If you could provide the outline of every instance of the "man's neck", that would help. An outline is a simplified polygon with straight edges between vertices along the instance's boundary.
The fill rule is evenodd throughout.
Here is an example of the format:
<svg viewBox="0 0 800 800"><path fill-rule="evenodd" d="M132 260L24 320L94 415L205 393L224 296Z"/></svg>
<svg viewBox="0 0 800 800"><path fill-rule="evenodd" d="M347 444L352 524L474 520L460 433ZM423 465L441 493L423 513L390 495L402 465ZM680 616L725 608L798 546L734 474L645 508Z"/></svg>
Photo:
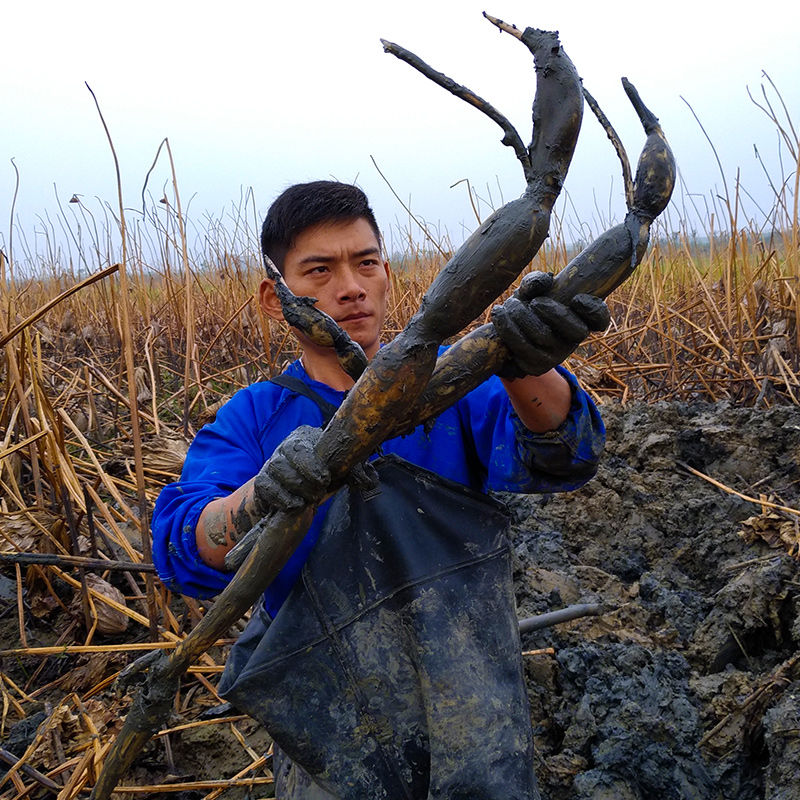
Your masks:
<svg viewBox="0 0 800 800"><path fill-rule="evenodd" d="M312 379L339 391L347 391L352 388L355 382L342 368L333 347L319 347L310 342L302 342L300 360L307 375ZM373 347L364 350L368 361L375 356L380 348L377 342Z"/></svg>
<svg viewBox="0 0 800 800"><path fill-rule="evenodd" d="M301 355L301 363L308 377L315 381L322 383L338 391L348 391L354 384L353 379L343 371L337 358L322 358L306 351Z"/></svg>

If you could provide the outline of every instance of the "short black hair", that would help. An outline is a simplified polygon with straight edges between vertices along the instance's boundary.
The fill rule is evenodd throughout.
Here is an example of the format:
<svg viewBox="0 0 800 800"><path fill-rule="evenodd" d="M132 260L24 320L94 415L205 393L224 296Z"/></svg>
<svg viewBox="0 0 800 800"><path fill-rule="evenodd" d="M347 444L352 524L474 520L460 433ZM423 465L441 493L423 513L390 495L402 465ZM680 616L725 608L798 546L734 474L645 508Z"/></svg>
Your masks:
<svg viewBox="0 0 800 800"><path fill-rule="evenodd" d="M333 181L316 181L291 186L281 193L271 205L262 226L261 237L262 253L273 261L282 274L285 257L298 235L312 226L326 222L349 221L363 218L371 225L380 246L381 234L365 193L355 185Z"/></svg>

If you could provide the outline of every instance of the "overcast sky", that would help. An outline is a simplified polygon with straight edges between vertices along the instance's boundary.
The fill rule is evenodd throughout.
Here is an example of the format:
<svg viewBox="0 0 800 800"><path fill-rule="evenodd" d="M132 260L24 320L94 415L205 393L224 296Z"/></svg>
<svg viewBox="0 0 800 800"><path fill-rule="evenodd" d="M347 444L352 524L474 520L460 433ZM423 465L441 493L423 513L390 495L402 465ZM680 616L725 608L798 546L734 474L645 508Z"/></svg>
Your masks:
<svg viewBox="0 0 800 800"><path fill-rule="evenodd" d="M170 138L182 200L195 218L223 215L252 186L259 216L281 189L293 182L329 177L357 182L368 192L389 240L396 241L408 227L407 216L372 164L372 156L399 195L418 214L459 241L476 223L467 198L465 178L485 200L497 204L520 194L525 186L517 163L495 124L382 50L380 37L398 42L503 110L528 142L534 78L530 55L519 42L499 33L481 17L482 9L517 25L557 30L580 75L620 133L634 162L644 139L618 80L627 75L659 118L675 151L683 182L701 205L724 187L713 153L687 103L691 104L718 151L730 191L740 168L742 184L761 205L769 205L771 190L754 155L754 144L778 180L778 140L774 127L749 99L747 89L759 96L765 69L800 124L800 17L795 3L766 0L743 7L703 2L560 2L496 0L496 6L475 0L379 2L180 2L48 2L5 0L3 15L3 64L0 75L3 124L0 128L0 242L7 245L16 166L21 180L16 206L20 229L33 241L39 215L57 216L56 189L63 203L76 192L89 207L98 198L116 205L115 168L86 81L96 94L119 155L126 206L140 206L142 185L162 138ZM586 224L596 228L624 214L619 167L613 150L588 110L560 209L572 207ZM157 198L170 175L163 157L148 186ZM677 194L670 218L679 219L686 199ZM758 213L747 197L744 211ZM785 163L784 177L795 168Z"/></svg>

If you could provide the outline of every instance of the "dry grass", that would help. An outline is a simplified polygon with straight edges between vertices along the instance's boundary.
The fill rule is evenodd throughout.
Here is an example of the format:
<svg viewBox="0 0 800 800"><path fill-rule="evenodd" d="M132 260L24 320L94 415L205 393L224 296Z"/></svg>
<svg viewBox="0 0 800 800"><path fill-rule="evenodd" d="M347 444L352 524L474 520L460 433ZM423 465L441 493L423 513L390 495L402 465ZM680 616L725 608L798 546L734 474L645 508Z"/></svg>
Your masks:
<svg viewBox="0 0 800 800"><path fill-rule="evenodd" d="M60 565L17 565L19 646L5 657L23 658L30 675L23 685L3 683L3 729L38 706L38 697L69 689L66 700L53 706L49 725L66 737L76 718L97 727L106 741L115 729L116 715L108 715L105 706L86 704L122 667L94 644L97 640L118 642L113 649L124 654L145 638L165 647L186 633L203 612L200 603L173 598L152 582L148 549L142 530L161 484L177 477L188 438L236 388L271 376L296 353L286 331L261 315L252 294L261 277L255 252L218 252L205 263L195 255L186 273L166 247L161 268L130 259L128 302L139 436L133 434L120 317L121 291L114 273L68 296L5 343L4 388L0 416L0 552L39 552L122 561L127 589L122 603L94 589L67 559ZM798 403L798 292L800 285L797 251L789 236L764 239L745 229L709 248L680 237L658 240L637 272L610 300L615 324L572 356L571 365L599 402L644 400L729 401L745 405ZM26 762L59 784L63 797L73 797L95 778L106 745L98 751L66 746L61 759L39 743ZM417 253L392 278L388 335L402 328L440 265L440 259ZM68 272L16 281L0 334L26 321L80 278ZM60 620L48 645L90 647L42 687L41 668L52 674L53 650L41 650L25 634L29 615ZM213 680L225 657L220 647L183 684L201 705L217 702ZM565 264L564 247L557 244L540 254L534 266L554 270ZM15 798L43 781L32 770L14 772ZM127 618L127 633L103 633L109 609ZM189 786L215 796L226 786L211 782ZM88 666L93 677L87 686L74 676ZM265 780L262 763L252 759L257 781ZM141 458L142 480L136 476L136 451Z"/></svg>
<svg viewBox="0 0 800 800"><path fill-rule="evenodd" d="M62 216L70 244L34 257L37 274L25 274L0 253L0 282L6 289L0 310L2 396L0 400L0 553L51 553L62 563L11 565L19 599L1 613L18 617L19 643L3 652L1 735L56 691L63 699L48 710L47 725L6 782L4 796L22 798L52 780L65 800L93 781L119 717L91 700L109 685L130 649L172 646L201 617L202 604L172 597L151 578L147 518L161 485L178 476L188 439L236 389L274 375L297 351L286 329L263 316L253 298L261 276L253 215L246 202L223 221L206 219L196 228L198 245L191 249L177 200L157 203L133 220L102 207L99 221L79 200ZM598 401L719 401L762 406L800 402L800 261L796 170L777 187L768 229L736 220L737 197L727 200L731 234L710 233L701 241L657 228L651 250L633 277L609 299L614 322L605 334L593 337L569 362ZM392 279L387 337L403 328L444 259L436 250L410 245ZM177 707L218 703L209 675L219 671L228 641L223 641L185 680ZM88 648L59 663L26 635L30 619L56 620L48 646ZM556 272L569 260L566 243L556 234L531 267ZM89 568L107 578L114 569L127 589L121 600L85 577ZM776 122L796 166L799 152L793 128ZM258 782L264 762L242 749ZM216 798L225 787L218 783L193 786ZM116 660L96 640L113 644Z"/></svg>

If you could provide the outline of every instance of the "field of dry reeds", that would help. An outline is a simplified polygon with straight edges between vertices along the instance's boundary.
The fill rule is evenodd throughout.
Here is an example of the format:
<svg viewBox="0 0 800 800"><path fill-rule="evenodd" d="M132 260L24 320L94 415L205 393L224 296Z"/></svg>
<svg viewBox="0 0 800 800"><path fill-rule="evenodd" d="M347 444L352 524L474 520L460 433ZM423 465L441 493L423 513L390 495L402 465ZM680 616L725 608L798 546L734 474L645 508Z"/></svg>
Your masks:
<svg viewBox="0 0 800 800"><path fill-rule="evenodd" d="M148 516L161 486L178 476L188 440L236 389L275 374L296 351L288 330L263 316L253 294L263 276L257 246L257 215L246 201L235 216L189 226L176 195L153 204L134 219L104 205L93 211L77 197L62 218L67 241L19 264L0 251L0 377L0 616L3 620L0 740L23 719L46 720L17 756L2 755L13 767L4 779L4 797L33 796L46 788L65 800L92 785L119 720L119 710L94 700L112 681L130 653L173 646L202 614L204 603L170 596L156 581L150 563ZM759 224L738 218L738 186L697 235L668 219L656 226L650 251L632 278L609 298L613 322L605 334L594 336L568 363L599 403L666 400L693 403L726 400L737 406L764 407L800 403L800 229L798 225L798 138L791 124L775 120L792 166L788 177L774 188L774 207ZM444 259L431 243L404 252L393 272L387 338L402 329ZM191 784L176 782L162 790L191 789L210 799L234 785L269 782L260 770L264 761L229 717L194 724L229 726L244 764L235 778ZM214 678L223 664L224 640L185 678L175 709L216 706ZM573 256L557 224L531 268L557 272ZM129 791L154 794L156 787L137 786ZM169 756L170 733L161 736Z"/></svg>

